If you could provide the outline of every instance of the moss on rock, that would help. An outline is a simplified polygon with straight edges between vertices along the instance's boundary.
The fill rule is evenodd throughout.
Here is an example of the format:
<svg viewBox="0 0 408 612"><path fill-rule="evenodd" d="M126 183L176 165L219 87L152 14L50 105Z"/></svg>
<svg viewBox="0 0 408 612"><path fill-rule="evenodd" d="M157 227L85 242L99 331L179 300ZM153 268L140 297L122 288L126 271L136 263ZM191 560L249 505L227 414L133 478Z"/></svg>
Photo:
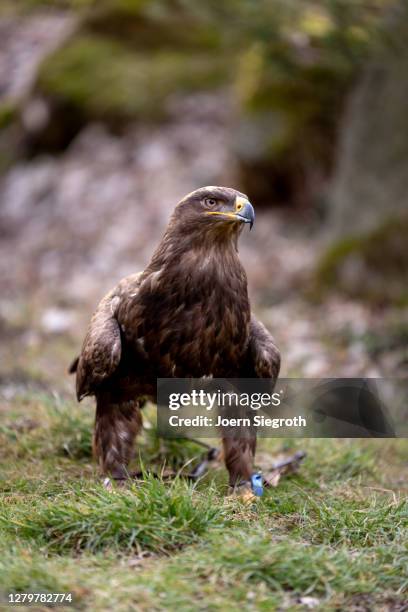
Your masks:
<svg viewBox="0 0 408 612"><path fill-rule="evenodd" d="M34 93L45 99L50 111L50 120L45 129L30 140L31 151L64 149L80 129L89 121L102 121L114 128L119 128L131 121L159 120L166 116L167 102L170 95L212 89L231 81L234 62L231 54L225 51L221 27L211 22L201 11L178 0L167 4L160 0L66 0L71 8L78 16L78 25L72 36L42 62L36 80Z"/></svg>
<svg viewBox="0 0 408 612"><path fill-rule="evenodd" d="M81 111L86 118L95 118L107 121L118 122L141 118L157 118L163 116L165 109L165 103L169 95L175 92L189 92L200 89L210 88L221 84L224 80L227 68L226 63L222 58L217 59L204 53L198 53L187 56L183 53L158 50L152 53L145 53L134 51L116 41L95 34L76 37L45 60L40 69L37 86L41 93L59 102Z"/></svg>
<svg viewBox="0 0 408 612"><path fill-rule="evenodd" d="M315 274L314 283L314 293L318 298L332 289L351 297L364 300L379 305L393 304L400 306L408 305L408 289L407 285L408 271L408 245L407 241L408 227L408 217L389 219L376 229L368 234L342 239L332 246L322 258Z"/></svg>
<svg viewBox="0 0 408 612"><path fill-rule="evenodd" d="M126 40L128 44L134 48L145 51L157 49L197 51L208 51L220 49L223 44L222 25L198 15L194 7L176 1L167 4L160 0L118 0L114 2L106 0L98 5L93 11L89 11L83 22L83 29L88 32L95 33L113 38L122 42Z"/></svg>
<svg viewBox="0 0 408 612"><path fill-rule="evenodd" d="M10 103L4 103L0 105L0 131L8 127L17 119L18 113L16 106Z"/></svg>
<svg viewBox="0 0 408 612"><path fill-rule="evenodd" d="M10 168L18 156L20 143L19 126L18 122L19 112L17 105L10 102L4 102L0 104L0 176Z"/></svg>

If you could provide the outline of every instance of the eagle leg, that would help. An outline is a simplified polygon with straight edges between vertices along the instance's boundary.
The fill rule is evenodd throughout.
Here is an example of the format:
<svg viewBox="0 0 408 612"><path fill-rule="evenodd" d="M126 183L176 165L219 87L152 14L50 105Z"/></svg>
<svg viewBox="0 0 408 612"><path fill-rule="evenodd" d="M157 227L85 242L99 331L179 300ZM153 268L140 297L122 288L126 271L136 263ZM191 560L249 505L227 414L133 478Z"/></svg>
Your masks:
<svg viewBox="0 0 408 612"><path fill-rule="evenodd" d="M222 438L225 464L229 474L229 486L234 489L244 483L250 482L251 477L254 469L254 459L256 447L256 432L248 429L244 438L226 436Z"/></svg>
<svg viewBox="0 0 408 612"><path fill-rule="evenodd" d="M249 418L248 411L248 407L233 405L222 407L222 417L228 417L224 420L229 424L222 426L222 437L224 461L229 474L229 486L234 489L244 483L250 482L253 471L256 446L256 429ZM229 425L233 418L235 421L236 425Z"/></svg>
<svg viewBox="0 0 408 612"><path fill-rule="evenodd" d="M128 465L133 455L134 443L136 437L142 426L142 417L138 400L117 396L109 392L102 392L95 397L97 401L93 444L94 454L98 461L104 475L109 475L114 479L120 481L129 478Z"/></svg>
<svg viewBox="0 0 408 612"><path fill-rule="evenodd" d="M254 459L256 448L256 428L252 425L245 425L248 421L251 422L247 408L237 406L230 408L228 416L232 417L236 416L243 417L241 421L244 425L223 430L223 442L225 463L229 473L229 485L237 492L242 489L251 491L251 479L254 474ZM280 355L273 338L263 324L251 315L248 349L241 365L238 378L235 383L237 390L246 391L245 379L258 379L257 389L263 388L267 391L272 392L280 371Z"/></svg>

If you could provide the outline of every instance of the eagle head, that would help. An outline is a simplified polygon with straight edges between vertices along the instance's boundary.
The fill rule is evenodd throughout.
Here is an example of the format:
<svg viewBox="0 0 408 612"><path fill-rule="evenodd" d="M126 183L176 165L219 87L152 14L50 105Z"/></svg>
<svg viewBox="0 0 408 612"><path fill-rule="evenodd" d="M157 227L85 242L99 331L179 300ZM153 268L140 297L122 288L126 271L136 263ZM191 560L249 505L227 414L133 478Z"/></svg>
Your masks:
<svg viewBox="0 0 408 612"><path fill-rule="evenodd" d="M244 224L249 224L252 229L255 217L254 209L246 195L231 188L216 186L206 186L191 192L178 203L173 214L172 221L191 235L196 231L206 234L230 237L235 236L242 230Z"/></svg>

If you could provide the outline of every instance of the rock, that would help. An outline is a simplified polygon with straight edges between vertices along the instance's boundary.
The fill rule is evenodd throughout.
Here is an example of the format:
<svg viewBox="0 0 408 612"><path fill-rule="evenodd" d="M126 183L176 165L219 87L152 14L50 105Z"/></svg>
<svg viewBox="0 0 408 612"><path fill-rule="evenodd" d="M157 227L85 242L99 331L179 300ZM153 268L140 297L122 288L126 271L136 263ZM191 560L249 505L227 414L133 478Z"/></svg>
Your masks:
<svg viewBox="0 0 408 612"><path fill-rule="evenodd" d="M32 299L43 291L60 303L95 300L122 276L143 268L161 235L176 202L186 193L204 184L233 184L229 146L229 124L225 121L227 100L224 93L213 94L195 94L179 102L184 112L179 114L177 104L171 111L171 120L164 126L129 127L125 135L119 136L111 135L103 125L91 124L79 134L64 154L58 157L44 156L16 164L0 181L0 225L2 229L2 240L0 244L0 279L4 292L30 293ZM13 252L16 265L9 266L9 252Z"/></svg>
<svg viewBox="0 0 408 612"><path fill-rule="evenodd" d="M406 211L408 186L408 117L407 110L408 88L408 49L406 42L408 31L407 25L408 7L402 2L389 21L386 34L387 39L365 70L352 95L342 123L337 167L334 174L329 199L329 230L332 238L343 238L372 231L391 218L398 217Z"/></svg>
<svg viewBox="0 0 408 612"><path fill-rule="evenodd" d="M334 290L375 305L396 304L403 307L408 303L406 284L408 266L408 246L406 235L408 226L407 207L408 177L408 122L407 107L408 89L407 4L402 2L395 7L386 24L383 43L376 51L351 97L340 131L341 136L337 164L329 194L327 228L327 241L329 245L320 260L316 275L317 294Z"/></svg>
<svg viewBox="0 0 408 612"><path fill-rule="evenodd" d="M50 110L45 100L38 98L31 98L23 109L21 116L22 123L25 129L28 133L37 133L45 129L50 119Z"/></svg>
<svg viewBox="0 0 408 612"><path fill-rule="evenodd" d="M0 18L0 103L22 100L28 93L35 79L37 69L43 58L59 45L74 30L76 23L75 17L64 12L54 12L22 17L22 16Z"/></svg>

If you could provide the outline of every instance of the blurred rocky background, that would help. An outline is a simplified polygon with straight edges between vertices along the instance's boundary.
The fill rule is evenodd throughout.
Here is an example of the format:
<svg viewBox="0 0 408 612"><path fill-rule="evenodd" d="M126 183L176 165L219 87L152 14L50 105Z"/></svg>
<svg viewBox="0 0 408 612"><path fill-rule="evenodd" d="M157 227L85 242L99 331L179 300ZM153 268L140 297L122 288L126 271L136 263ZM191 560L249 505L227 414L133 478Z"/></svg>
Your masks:
<svg viewBox="0 0 408 612"><path fill-rule="evenodd" d="M190 2L186 0L1 0L0 11L0 378L6 395L27 384L72 392L72 383L65 370L77 352L95 302L122 276L144 268L162 232L174 204L186 193L205 184L227 184L247 193L257 210L255 230L243 238L241 252L248 274L254 308L273 332L283 353L283 376L396 376L404 374L408 361L408 111L408 2L391 0L238 0Z"/></svg>

